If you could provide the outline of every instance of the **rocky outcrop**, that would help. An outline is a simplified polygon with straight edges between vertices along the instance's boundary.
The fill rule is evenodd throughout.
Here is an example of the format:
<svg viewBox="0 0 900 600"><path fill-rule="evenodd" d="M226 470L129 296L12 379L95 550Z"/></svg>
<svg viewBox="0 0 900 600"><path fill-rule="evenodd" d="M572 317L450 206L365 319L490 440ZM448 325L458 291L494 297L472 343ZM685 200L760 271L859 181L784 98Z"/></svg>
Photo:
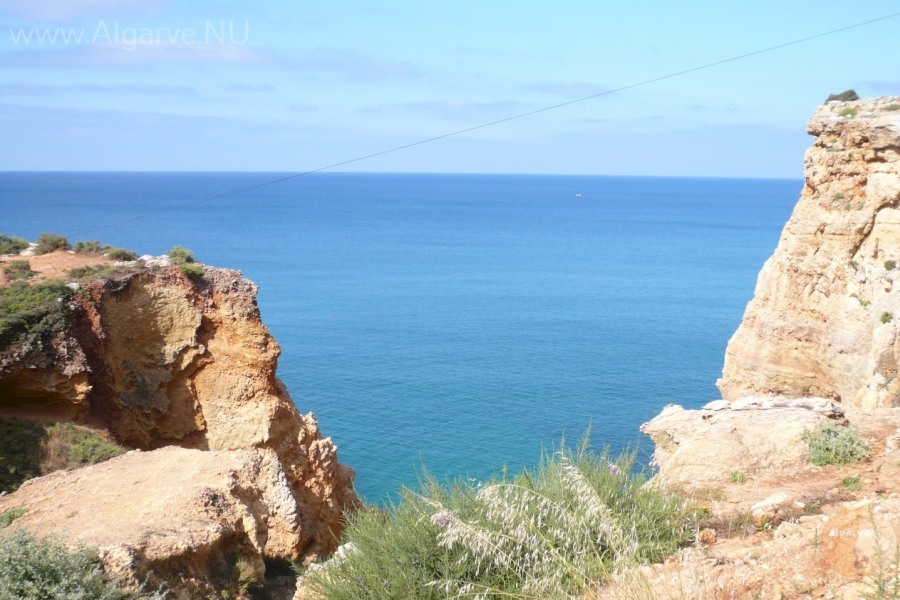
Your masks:
<svg viewBox="0 0 900 600"><path fill-rule="evenodd" d="M149 587L170 587L174 599L219 598L222 590L238 596L243 589L263 580L265 554L290 554L297 531L304 527L303 516L279 459L272 450L202 451L170 447L150 452L133 451L104 463L69 472L61 471L27 482L12 495L0 497L0 513L17 507L28 511L14 522L39 535L63 535L69 544L97 549L107 573L135 586L146 583Z"/></svg>
<svg viewBox="0 0 900 600"><path fill-rule="evenodd" d="M68 301L66 326L41 339L30 339L5 349L0 356L0 415L75 421L103 427L122 445L147 450L171 446L211 451L258 449L269 454L281 469L295 501L297 513L290 528L281 528L261 544L266 555L311 560L334 549L343 512L357 502L352 485L353 471L338 463L335 445L321 434L312 414L301 415L275 373L280 349L261 321L256 301L256 286L233 271L204 267L202 278L190 279L176 267L150 268L86 284Z"/></svg>
<svg viewBox="0 0 900 600"><path fill-rule="evenodd" d="M686 410L677 405L666 406L658 416L641 426L641 432L649 436L655 444L654 460L659 469L659 478L668 486L687 489L728 481L729 475L736 472L752 477L760 473L775 474L809 469L809 448L802 435L830 418L842 417L843 413L826 399L746 398L733 403L721 401L714 402L699 410Z"/></svg>
<svg viewBox="0 0 900 600"><path fill-rule="evenodd" d="M728 344L723 375L718 384L724 398L730 401L750 395L820 396L851 405L867 407L900 405L900 381L897 377L900 360L900 104L900 97L850 102L830 102L820 108L809 122L808 130L816 139L805 158L805 182L801 198L784 230L775 254L767 261L760 274L754 296L735 335Z"/></svg>

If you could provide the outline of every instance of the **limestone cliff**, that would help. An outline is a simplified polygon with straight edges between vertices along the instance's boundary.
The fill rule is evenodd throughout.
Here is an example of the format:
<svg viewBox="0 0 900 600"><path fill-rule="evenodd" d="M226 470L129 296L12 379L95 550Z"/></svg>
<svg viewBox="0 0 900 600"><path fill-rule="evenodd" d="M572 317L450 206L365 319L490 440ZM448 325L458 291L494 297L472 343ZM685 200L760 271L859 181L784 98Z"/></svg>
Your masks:
<svg viewBox="0 0 900 600"><path fill-rule="evenodd" d="M805 159L805 182L799 202L784 230L774 255L766 262L739 328L727 346L723 376L717 383L725 399L731 401L750 395L824 397L850 405L868 407L900 405L900 380L896 379L900 359L900 184L900 97L848 102L828 102L809 120L808 131L816 138Z"/></svg>
<svg viewBox="0 0 900 600"><path fill-rule="evenodd" d="M0 415L90 423L108 430L117 441L129 447L147 450L170 446L212 451L259 450L277 462L291 491L297 513L293 527L272 527L260 545L266 555L308 560L333 550L344 510L358 502L352 488L353 471L338 463L335 445L321 435L313 415L300 415L276 372L279 347L261 321L256 301L256 286L233 271L204 267L201 278L191 279L175 267L153 269L148 268L86 284L68 300L65 326L54 330L50 336L15 344L0 352Z"/></svg>

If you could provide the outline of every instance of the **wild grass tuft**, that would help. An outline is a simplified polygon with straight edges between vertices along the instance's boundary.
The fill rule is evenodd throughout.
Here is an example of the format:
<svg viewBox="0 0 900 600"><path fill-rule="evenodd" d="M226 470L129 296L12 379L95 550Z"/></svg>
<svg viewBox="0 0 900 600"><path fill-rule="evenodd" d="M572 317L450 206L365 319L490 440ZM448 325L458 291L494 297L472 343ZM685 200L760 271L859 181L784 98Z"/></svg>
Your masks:
<svg viewBox="0 0 900 600"><path fill-rule="evenodd" d="M544 457L538 468L509 479L499 479L475 486L459 482L445 486L427 478L419 492L404 489L401 502L384 509L366 508L350 518L344 536L355 548L341 560L309 575L310 585L329 599L448 598L479 597L568 597L607 579L619 568L641 562L660 560L691 540L689 519L679 511L679 501L646 484L644 475L631 473L636 454L628 452L612 460L607 453L593 454L583 443L577 450L565 449Z"/></svg>
<svg viewBox="0 0 900 600"><path fill-rule="evenodd" d="M811 431L807 431L803 436L809 446L811 463L821 466L831 464L849 464L861 462L869 458L870 452L868 447L855 431L848 427L829 422L824 422Z"/></svg>
<svg viewBox="0 0 900 600"><path fill-rule="evenodd" d="M732 483L741 484L746 483L747 477L741 470L736 470L729 473L728 481Z"/></svg>

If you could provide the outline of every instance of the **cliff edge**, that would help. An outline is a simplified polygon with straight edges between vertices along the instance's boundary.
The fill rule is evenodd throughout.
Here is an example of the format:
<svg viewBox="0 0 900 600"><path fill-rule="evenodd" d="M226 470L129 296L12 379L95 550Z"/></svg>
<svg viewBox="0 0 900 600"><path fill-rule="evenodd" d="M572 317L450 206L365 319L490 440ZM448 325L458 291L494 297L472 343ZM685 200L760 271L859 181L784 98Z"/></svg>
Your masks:
<svg viewBox="0 0 900 600"><path fill-rule="evenodd" d="M257 287L235 271L206 267L192 276L176 267L140 267L78 284L75 292L57 299L62 309L55 322L47 321L0 345L0 417L48 421L70 421L102 429L124 447L142 450L104 465L45 476L0 499L0 510L29 509L16 523L39 533L60 532L59 527L75 528L80 543L100 547L102 557L122 554L112 546L125 544L132 559L112 569L138 581L151 571L176 573L178 569L161 567L163 551L144 557L147 539L171 538L170 556L184 562L190 553L199 573L211 565L205 556L229 554L215 544L241 549L238 554L261 573L263 557L309 561L332 552L340 534L342 513L359 503L353 489L353 471L338 462L336 446L320 432L313 414L301 415L276 373L280 348L262 322L256 301ZM179 510L127 511L147 498L130 496L124 481L142 472L141 481L155 478L186 482L178 495L173 487L154 499L151 486L136 480L131 487L150 495L155 506L196 507L192 515ZM223 525L205 527L216 532L197 537L189 526L180 534L172 523L201 521L204 513L221 515ZM82 535L92 529L74 525L66 515L123 525L120 537L108 527L96 528L97 537ZM100 483L86 496L67 492L93 476ZM159 512L178 516L168 524L145 517ZM101 475L117 465L122 472L120 477Z"/></svg>
<svg viewBox="0 0 900 600"><path fill-rule="evenodd" d="M808 132L816 138L805 157L805 183L798 204L783 231L778 247L761 271L753 298L747 307L741 325L728 344L722 378L717 382L724 399L731 401L748 396L825 397L846 405L869 407L900 405L900 382L897 378L900 355L900 162L900 97L827 103L808 121Z"/></svg>

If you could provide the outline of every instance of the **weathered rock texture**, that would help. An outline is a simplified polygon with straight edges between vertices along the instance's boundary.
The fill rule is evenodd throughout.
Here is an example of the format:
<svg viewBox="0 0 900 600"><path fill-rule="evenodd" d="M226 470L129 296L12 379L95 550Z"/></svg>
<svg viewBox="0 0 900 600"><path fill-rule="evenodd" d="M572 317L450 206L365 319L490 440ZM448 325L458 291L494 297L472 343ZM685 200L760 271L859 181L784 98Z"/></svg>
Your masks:
<svg viewBox="0 0 900 600"><path fill-rule="evenodd" d="M265 554L291 554L296 532L305 526L290 484L275 453L271 450L203 451L170 447L149 452L134 451L104 463L68 472L60 471L25 483L17 492L0 498L0 512L24 506L29 511L14 523L40 535L63 535L68 543L96 548L107 572L131 584L147 583L152 588L167 583L176 599L219 598L222 590L238 593L241 587L263 580Z"/></svg>
<svg viewBox="0 0 900 600"><path fill-rule="evenodd" d="M784 230L779 245L760 273L756 290L740 326L727 347L723 377L717 382L726 401L752 395L819 396L861 407L890 406L900 403L900 380L896 379L900 349L897 330L900 325L900 97L850 102L832 102L820 107L807 126L815 141L805 158L805 183L800 200Z"/></svg>
<svg viewBox="0 0 900 600"><path fill-rule="evenodd" d="M641 431L650 437L655 444L654 459L659 468L659 477L665 485L680 488L702 487L711 482L726 482L732 472L739 472L749 477L762 473L773 474L801 471L810 468L808 443L803 439L804 432L814 429L819 423L840 415L826 399L746 398L733 403L716 401L699 410L686 410L677 405L667 405L658 416L641 426Z"/></svg>
<svg viewBox="0 0 900 600"><path fill-rule="evenodd" d="M264 545L266 554L309 560L334 549L343 511L357 502L352 486L353 472L338 463L335 445L321 435L313 415L301 416L275 372L280 349L262 323L256 301L257 287L234 271L204 267L202 278L194 282L174 267L151 269L88 284L76 294L68 310L68 325L48 339L15 345L0 353L0 415L75 421L102 426L125 446L147 450L172 445L203 450L265 449L277 457L297 505L296 527L270 537Z"/></svg>

